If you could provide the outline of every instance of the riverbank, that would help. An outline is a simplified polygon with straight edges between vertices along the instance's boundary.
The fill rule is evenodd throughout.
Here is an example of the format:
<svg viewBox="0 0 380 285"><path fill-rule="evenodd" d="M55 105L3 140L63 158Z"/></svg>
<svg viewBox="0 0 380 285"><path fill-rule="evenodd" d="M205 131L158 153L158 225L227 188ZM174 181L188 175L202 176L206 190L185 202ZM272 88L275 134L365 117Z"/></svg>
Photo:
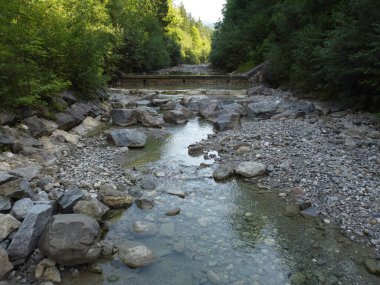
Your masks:
<svg viewBox="0 0 380 285"><path fill-rule="evenodd" d="M251 181L263 188L284 190L285 200L297 200L302 203L311 203L318 213L330 221L340 225L341 231L351 239L363 242L370 246L380 249L380 202L379 194L380 188L380 165L379 148L380 130L378 118L371 114L345 110L334 104L318 102L313 102L314 110L306 114L289 113L287 109L281 110L280 106L285 97L289 97L289 93L271 89L265 89L268 96L254 95L248 98L254 102L260 102L257 111L261 115L261 119L243 119L242 125L240 129L217 134L204 143L208 149L218 149L220 156L220 163L235 165L242 161L257 161L267 165L268 176Z"/></svg>

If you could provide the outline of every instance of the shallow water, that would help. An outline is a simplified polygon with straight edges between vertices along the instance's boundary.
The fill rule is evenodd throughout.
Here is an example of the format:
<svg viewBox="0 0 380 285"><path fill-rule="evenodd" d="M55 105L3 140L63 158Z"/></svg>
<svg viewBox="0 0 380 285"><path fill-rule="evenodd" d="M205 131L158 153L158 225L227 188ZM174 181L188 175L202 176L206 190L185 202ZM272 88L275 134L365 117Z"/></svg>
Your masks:
<svg viewBox="0 0 380 285"><path fill-rule="evenodd" d="M117 244L126 240L138 241L152 249L156 255L156 263L141 269L130 269L117 259L100 263L104 275L82 274L75 278L65 278L66 284L145 284L169 285L204 284L256 284L379 284L380 279L368 273L362 265L362 259L370 255L371 250L348 240L339 234L332 225L326 225L317 220L306 220L301 217L289 218L282 215L286 204L278 198L278 191L263 191L252 185L240 180L233 179L223 183L217 183L211 178L214 167L213 161L187 155L187 146L207 137L212 131L212 126L195 118L184 126L169 128L171 135L161 143L150 142L144 150L135 150L127 154L130 158L128 165L143 169L149 173L164 172L166 177L157 178L157 188L153 191L142 190L145 197L155 198L155 207L151 210L141 210L134 205L126 211L114 222L105 238ZM155 236L146 238L135 238L131 231L131 224L138 219L154 223L159 229ZM174 217L166 217L164 212L177 207L181 207L181 213ZM183 199L167 194L167 191L183 190L187 196ZM211 167L200 167L201 163L208 163Z"/></svg>

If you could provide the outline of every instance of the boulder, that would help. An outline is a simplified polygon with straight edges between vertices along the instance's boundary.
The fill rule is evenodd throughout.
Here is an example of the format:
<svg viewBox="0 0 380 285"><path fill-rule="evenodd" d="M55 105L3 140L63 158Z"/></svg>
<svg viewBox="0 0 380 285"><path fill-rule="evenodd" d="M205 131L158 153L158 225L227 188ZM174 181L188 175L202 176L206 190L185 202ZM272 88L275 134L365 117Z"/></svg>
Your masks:
<svg viewBox="0 0 380 285"><path fill-rule="evenodd" d="M0 126L3 125L8 125L14 123L16 119L16 115L10 112L4 111L6 110L1 110L0 115Z"/></svg>
<svg viewBox="0 0 380 285"><path fill-rule="evenodd" d="M272 96L276 94L276 92L280 92L278 90L260 85L261 86L256 86L251 88L248 90L247 91L248 96L254 96L261 95L268 96Z"/></svg>
<svg viewBox="0 0 380 285"><path fill-rule="evenodd" d="M107 141L110 143L115 145L119 147L127 147L125 146L132 148L141 148L145 146L147 137L146 136L143 132L137 130L127 129L122 129L118 130L115 130L111 131L107 137Z"/></svg>
<svg viewBox="0 0 380 285"><path fill-rule="evenodd" d="M11 211L11 215L15 217L16 219L20 221L24 220L27 215L28 211L34 206L34 204L32 200L28 198L26 198L16 201Z"/></svg>
<svg viewBox="0 0 380 285"><path fill-rule="evenodd" d="M1 195L17 199L25 198L33 196L32 195L32 191L29 183L26 179L20 178L0 185L0 195Z"/></svg>
<svg viewBox="0 0 380 285"><path fill-rule="evenodd" d="M155 258L154 253L148 248L140 244L128 242L129 243L124 243L120 245L119 246L119 256L120 260L128 266L132 268L137 268L149 265L154 262Z"/></svg>
<svg viewBox="0 0 380 285"><path fill-rule="evenodd" d="M165 120L164 122L163 116L158 114L154 115L147 112L142 112L141 117L141 122L144 127L153 128L162 128L165 124Z"/></svg>
<svg viewBox="0 0 380 285"><path fill-rule="evenodd" d="M96 105L92 102L78 102L76 103L75 103L68 108L67 111L69 113L79 120L79 122L82 122L86 117L86 116L91 114L91 112L95 106Z"/></svg>
<svg viewBox="0 0 380 285"><path fill-rule="evenodd" d="M0 280L2 280L13 268L13 266L9 260L9 258L7 253L1 246L0 249Z"/></svg>
<svg viewBox="0 0 380 285"><path fill-rule="evenodd" d="M55 283L61 283L61 277L60 272L57 268L56 266L56 262L55 262L50 259L43 259L42 261L38 263L36 268L35 277L40 281L49 281Z"/></svg>
<svg viewBox="0 0 380 285"><path fill-rule="evenodd" d="M9 171L9 174L21 177L26 179L30 181L31 180L39 175L42 169L42 168L39 164L35 163L32 163L28 165L27 166L15 169L11 171Z"/></svg>
<svg viewBox="0 0 380 285"><path fill-rule="evenodd" d="M85 195L79 188L73 188L75 189L66 190L63 195L62 195L58 201L63 213L71 213L73 212L73 208L80 200L84 199Z"/></svg>
<svg viewBox="0 0 380 285"><path fill-rule="evenodd" d="M139 237L147 237L154 236L158 231L158 227L154 224L149 222L143 221L137 221L133 223L131 229L134 236Z"/></svg>
<svg viewBox="0 0 380 285"><path fill-rule="evenodd" d="M247 161L245 162L241 162L238 166L235 171L237 174L247 178L251 178L257 176L264 175L266 172L266 167L264 164L252 161Z"/></svg>
<svg viewBox="0 0 380 285"><path fill-rule="evenodd" d="M0 172L0 185L1 185L10 181L15 180L18 178L6 172Z"/></svg>
<svg viewBox="0 0 380 285"><path fill-rule="evenodd" d="M20 227L21 223L18 221L12 216L8 214L0 214L0 242L6 238L11 233L16 230Z"/></svg>
<svg viewBox="0 0 380 285"><path fill-rule="evenodd" d="M188 154L191 156L198 156L203 154L204 150L204 146L200 144L193 144L189 146L188 147Z"/></svg>
<svg viewBox="0 0 380 285"><path fill-rule="evenodd" d="M75 145L78 144L80 136L75 134L72 134L62 130L58 130L54 131L51 137L55 139L60 142L64 143L65 142L70 143Z"/></svg>
<svg viewBox="0 0 380 285"><path fill-rule="evenodd" d="M120 126L129 126L137 124L140 120L141 115L140 112L135 109L115 109L111 111L112 123Z"/></svg>
<svg viewBox="0 0 380 285"><path fill-rule="evenodd" d="M278 101L271 101L267 100L269 101L264 101L256 103L252 103L248 105L246 111L248 116L255 117L264 117L269 118L277 113L278 109L279 103Z"/></svg>
<svg viewBox="0 0 380 285"><path fill-rule="evenodd" d="M154 206L154 200L148 199L136 199L135 202L138 208L139 208L143 210L149 210L153 208Z"/></svg>
<svg viewBox="0 0 380 285"><path fill-rule="evenodd" d="M0 212L5 211L7 211L11 209L12 207L11 199L8 197L1 195L0 196Z"/></svg>
<svg viewBox="0 0 380 285"><path fill-rule="evenodd" d="M15 142L12 138L0 131L0 152L6 149L8 150L12 149L15 143Z"/></svg>
<svg viewBox="0 0 380 285"><path fill-rule="evenodd" d="M106 185L104 185L100 187L98 194L98 196L99 200L110 208L113 209L129 207L132 203L132 198L128 193L122 192L112 188L113 187Z"/></svg>
<svg viewBox="0 0 380 285"><path fill-rule="evenodd" d="M155 106L160 106L165 104L169 102L169 99L164 99L156 98L152 100L152 105Z"/></svg>
<svg viewBox="0 0 380 285"><path fill-rule="evenodd" d="M65 266L71 266L93 262L101 255L101 246L98 240L100 233L100 228L97 221L85 215L77 214L62 214L53 216L50 222L44 231L39 242L39 247L42 253L54 261Z"/></svg>
<svg viewBox="0 0 380 285"><path fill-rule="evenodd" d="M222 132L228 130L235 130L239 128L240 124L240 115L236 113L227 113L225 114L219 115L215 121L214 121L213 125L216 130Z"/></svg>
<svg viewBox="0 0 380 285"><path fill-rule="evenodd" d="M164 113L164 120L166 123L173 124L185 124L188 120L189 119L185 114L180 111L176 110L171 110Z"/></svg>
<svg viewBox="0 0 380 285"><path fill-rule="evenodd" d="M161 105L160 108L160 110L165 111L174 110L177 104L178 103L174 101L170 101L166 103Z"/></svg>
<svg viewBox="0 0 380 285"><path fill-rule="evenodd" d="M24 261L34 250L37 246L40 237L46 226L50 220L52 213L52 207L48 205L41 204L33 206L29 211L27 215L21 225L19 229L13 239L8 249L9 256L11 261Z"/></svg>
<svg viewBox="0 0 380 285"><path fill-rule="evenodd" d="M68 112L63 112L55 114L56 121L60 130L68 131L80 124L81 120L72 114Z"/></svg>
<svg viewBox="0 0 380 285"><path fill-rule="evenodd" d="M57 129L58 129L58 124L52 121L51 121L44 119L36 117L38 116L34 116L26 119L24 122L27 126L30 134L35 138L39 138L43 136L50 136L53 131Z"/></svg>
<svg viewBox="0 0 380 285"><path fill-rule="evenodd" d="M199 102L199 110L198 114L202 117L208 120L212 120L214 118L215 114L218 110L218 101L216 100L203 100Z"/></svg>
<svg viewBox="0 0 380 285"><path fill-rule="evenodd" d="M213 178L218 181L226 180L234 174L234 168L228 165L219 165L215 170L213 173Z"/></svg>
<svg viewBox="0 0 380 285"><path fill-rule="evenodd" d="M88 200L80 201L73 207L74 213L86 215L99 221L101 221L103 217L109 210L109 208L105 205L101 203L98 199L90 199L92 200Z"/></svg>
<svg viewBox="0 0 380 285"><path fill-rule="evenodd" d="M89 134L90 132L95 130L100 124L100 122L96 119L91 117L87 117L83 122L72 130L75 133L81 136L84 136Z"/></svg>

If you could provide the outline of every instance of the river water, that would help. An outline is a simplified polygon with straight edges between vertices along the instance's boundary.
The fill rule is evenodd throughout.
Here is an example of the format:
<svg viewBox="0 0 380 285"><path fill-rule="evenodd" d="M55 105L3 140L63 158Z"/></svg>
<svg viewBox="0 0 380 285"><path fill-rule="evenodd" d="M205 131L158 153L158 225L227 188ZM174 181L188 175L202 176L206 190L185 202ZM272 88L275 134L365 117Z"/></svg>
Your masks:
<svg viewBox="0 0 380 285"><path fill-rule="evenodd" d="M140 190L142 196L155 200L155 207L150 210L140 210L135 204L112 221L112 226L104 238L117 244L127 240L138 241L153 250L157 259L152 265L139 269L130 269L116 257L111 261L102 261L98 264L103 268L103 274L80 274L74 278L65 278L65 284L94 285L98 284L165 285L216 284L248 285L305 284L380 284L379 278L368 273L362 264L364 258L370 255L371 250L353 242L339 234L332 224L327 225L318 220L308 220L301 217L289 218L283 215L286 204L278 195L278 190L264 191L235 178L219 184L212 179L212 173L215 166L212 160L202 157L192 157L187 154L187 146L203 139L213 132L211 125L196 118L185 125L168 128L170 134L164 141L150 141L144 150L131 150L127 155L127 167L134 167L152 177L154 173L161 173L165 177L155 178L158 186L154 191ZM152 237L138 238L133 235L131 229L132 223L139 220L154 223L159 231ZM164 216L165 211L180 207L180 214L173 217ZM186 193L185 199L167 194L168 191L182 191Z"/></svg>

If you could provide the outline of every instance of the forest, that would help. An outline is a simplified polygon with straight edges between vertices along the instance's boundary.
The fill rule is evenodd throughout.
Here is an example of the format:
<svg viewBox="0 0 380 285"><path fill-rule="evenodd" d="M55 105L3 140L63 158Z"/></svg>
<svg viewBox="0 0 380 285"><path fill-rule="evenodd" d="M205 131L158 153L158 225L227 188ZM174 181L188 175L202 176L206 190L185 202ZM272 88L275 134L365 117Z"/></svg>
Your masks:
<svg viewBox="0 0 380 285"><path fill-rule="evenodd" d="M286 87L316 94L322 98L339 98L346 101L359 102L365 108L380 109L380 1L375 0L228 0L224 9L224 20L216 25L216 30L213 36L211 59L213 65L228 71L238 70L266 62L268 79L273 85Z"/></svg>
<svg viewBox="0 0 380 285"><path fill-rule="evenodd" d="M199 64L207 61L211 47L211 29L203 25L201 21L193 18L182 5L175 7L171 0L13 0L11 1L0 1L0 98L2 107L24 105L50 104L51 98L64 89L71 88L88 95L105 86L115 77L123 73L136 72L147 72L164 67L185 63Z"/></svg>

